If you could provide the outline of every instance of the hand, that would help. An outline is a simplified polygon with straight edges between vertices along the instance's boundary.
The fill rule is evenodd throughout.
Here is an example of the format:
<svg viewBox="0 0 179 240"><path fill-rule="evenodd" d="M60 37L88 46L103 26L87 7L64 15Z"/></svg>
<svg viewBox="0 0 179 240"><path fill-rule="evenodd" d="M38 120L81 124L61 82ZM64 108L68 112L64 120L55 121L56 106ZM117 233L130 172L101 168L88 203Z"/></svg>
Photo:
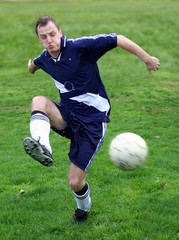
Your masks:
<svg viewBox="0 0 179 240"><path fill-rule="evenodd" d="M146 65L146 67L151 77L152 75L152 70L155 71L159 69L160 63L159 59L158 59L154 57L152 57L150 56L145 63Z"/></svg>
<svg viewBox="0 0 179 240"><path fill-rule="evenodd" d="M39 67L35 65L33 60L29 59L28 64L28 71L33 74L37 71L36 70L40 69L39 68Z"/></svg>
<svg viewBox="0 0 179 240"><path fill-rule="evenodd" d="M29 59L28 64L28 69L29 69L32 63L31 59Z"/></svg>

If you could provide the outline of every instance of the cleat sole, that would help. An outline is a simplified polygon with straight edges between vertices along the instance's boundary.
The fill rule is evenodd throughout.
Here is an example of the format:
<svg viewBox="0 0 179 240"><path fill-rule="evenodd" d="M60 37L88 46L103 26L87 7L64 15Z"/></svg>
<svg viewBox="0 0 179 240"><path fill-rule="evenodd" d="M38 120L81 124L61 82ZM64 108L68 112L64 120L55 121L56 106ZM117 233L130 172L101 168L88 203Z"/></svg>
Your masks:
<svg viewBox="0 0 179 240"><path fill-rule="evenodd" d="M24 144L24 148L27 154L34 159L41 163L42 165L47 166L51 166L53 163L53 158L49 156L47 156L44 152L43 148L39 145L41 144L35 143L37 142L33 139L29 137L28 137L24 139L23 144Z"/></svg>

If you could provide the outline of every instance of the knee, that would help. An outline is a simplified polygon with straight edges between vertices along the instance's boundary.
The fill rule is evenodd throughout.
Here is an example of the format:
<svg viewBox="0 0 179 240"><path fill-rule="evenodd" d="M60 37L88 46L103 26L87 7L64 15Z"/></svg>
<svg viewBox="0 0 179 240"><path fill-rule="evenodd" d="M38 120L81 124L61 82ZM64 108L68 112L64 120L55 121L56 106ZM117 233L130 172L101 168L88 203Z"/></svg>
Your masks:
<svg viewBox="0 0 179 240"><path fill-rule="evenodd" d="M73 191L77 192L81 190L84 186L85 185L85 181L81 181L81 179L76 176L68 176L68 181L69 185Z"/></svg>
<svg viewBox="0 0 179 240"><path fill-rule="evenodd" d="M32 104L38 104L45 101L45 97L43 96L35 96L32 100Z"/></svg>
<svg viewBox="0 0 179 240"><path fill-rule="evenodd" d="M32 110L44 110L46 105L46 101L47 103L46 98L47 97L41 96L37 96L33 98L32 101Z"/></svg>

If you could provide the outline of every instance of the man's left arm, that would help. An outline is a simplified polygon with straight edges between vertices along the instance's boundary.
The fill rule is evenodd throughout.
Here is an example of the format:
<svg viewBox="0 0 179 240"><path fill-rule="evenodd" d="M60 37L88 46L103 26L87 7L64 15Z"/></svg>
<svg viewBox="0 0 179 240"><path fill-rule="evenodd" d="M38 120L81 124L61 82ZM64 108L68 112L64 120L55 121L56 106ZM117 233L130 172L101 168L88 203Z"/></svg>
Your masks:
<svg viewBox="0 0 179 240"><path fill-rule="evenodd" d="M139 46L135 43L127 38L121 35L117 35L117 45L127 51L135 55L141 59L146 65L146 67L151 77L152 75L152 70L155 71L159 69L160 63L159 59L156 58L151 56L146 52Z"/></svg>

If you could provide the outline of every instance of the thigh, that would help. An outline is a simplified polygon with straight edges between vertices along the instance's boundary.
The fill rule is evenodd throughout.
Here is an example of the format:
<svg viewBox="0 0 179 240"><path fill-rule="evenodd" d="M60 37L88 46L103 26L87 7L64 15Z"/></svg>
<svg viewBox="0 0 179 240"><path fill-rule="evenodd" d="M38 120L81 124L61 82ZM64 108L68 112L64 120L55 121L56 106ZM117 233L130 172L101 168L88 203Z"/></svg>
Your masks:
<svg viewBox="0 0 179 240"><path fill-rule="evenodd" d="M49 104L49 116L51 124L51 126L57 129L64 129L66 126L65 122L62 115L60 111L57 107L54 102L50 101Z"/></svg>

